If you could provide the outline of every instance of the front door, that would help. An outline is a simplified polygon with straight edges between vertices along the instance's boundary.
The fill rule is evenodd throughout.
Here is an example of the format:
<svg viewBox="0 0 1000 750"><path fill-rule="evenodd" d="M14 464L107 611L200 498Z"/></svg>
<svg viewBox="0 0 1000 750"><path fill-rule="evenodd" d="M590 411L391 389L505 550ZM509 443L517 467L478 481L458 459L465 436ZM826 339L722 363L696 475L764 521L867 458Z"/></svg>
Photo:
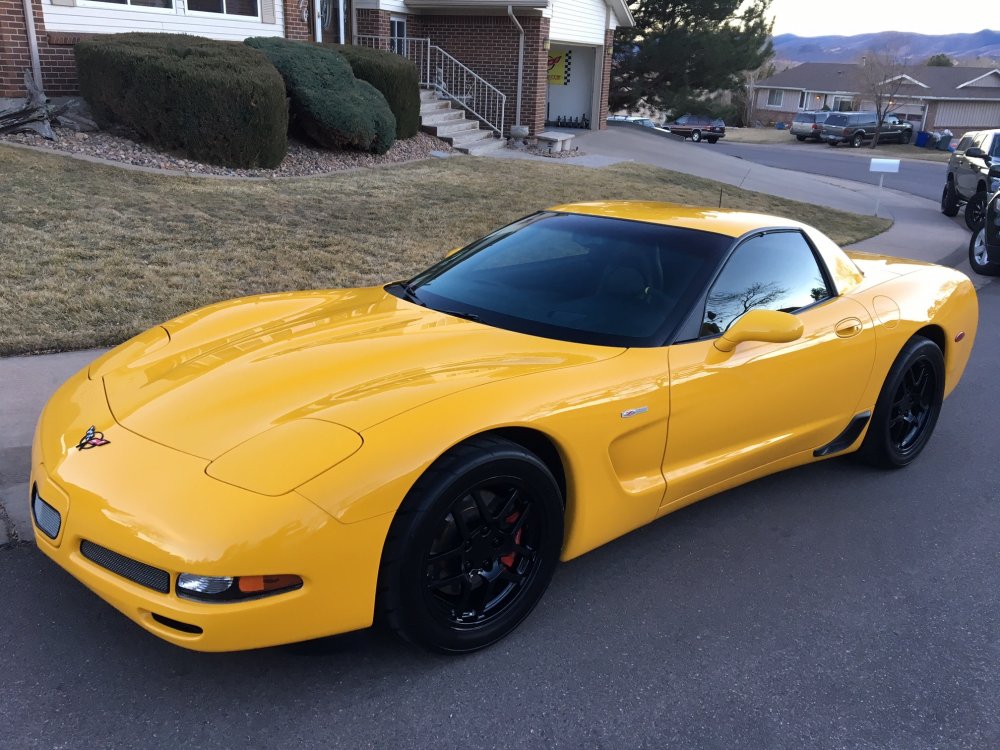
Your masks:
<svg viewBox="0 0 1000 750"><path fill-rule="evenodd" d="M836 295L828 275L807 239L798 231L781 231L752 236L736 249L707 295L699 340L672 345L669 352L671 413L663 469L667 485L664 506L682 503L685 497L785 457L825 445L841 433L857 410L871 373L875 352L875 336L870 316L859 302ZM744 342L727 355L714 347L718 336L746 311L761 308L795 313L805 328L800 340L782 344Z"/></svg>

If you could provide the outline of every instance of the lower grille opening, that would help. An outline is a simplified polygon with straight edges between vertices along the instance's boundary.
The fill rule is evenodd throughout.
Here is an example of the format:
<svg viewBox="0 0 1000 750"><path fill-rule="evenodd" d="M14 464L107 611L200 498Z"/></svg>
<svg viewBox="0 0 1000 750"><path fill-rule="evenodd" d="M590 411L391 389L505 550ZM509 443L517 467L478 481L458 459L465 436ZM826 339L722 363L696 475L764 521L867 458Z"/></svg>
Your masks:
<svg viewBox="0 0 1000 750"><path fill-rule="evenodd" d="M203 629L198 626L178 621L152 612L151 615L155 621L167 627L189 634L199 634L203 633Z"/></svg>
<svg viewBox="0 0 1000 750"><path fill-rule="evenodd" d="M82 540L80 546L81 553L85 558L110 571L133 582L164 594L169 593L170 587L170 574L165 571L132 559L87 540Z"/></svg>
<svg viewBox="0 0 1000 750"><path fill-rule="evenodd" d="M56 539L61 528L61 514L54 508L42 499L37 491L37 487L32 487L32 508L35 524L44 534L52 539Z"/></svg>

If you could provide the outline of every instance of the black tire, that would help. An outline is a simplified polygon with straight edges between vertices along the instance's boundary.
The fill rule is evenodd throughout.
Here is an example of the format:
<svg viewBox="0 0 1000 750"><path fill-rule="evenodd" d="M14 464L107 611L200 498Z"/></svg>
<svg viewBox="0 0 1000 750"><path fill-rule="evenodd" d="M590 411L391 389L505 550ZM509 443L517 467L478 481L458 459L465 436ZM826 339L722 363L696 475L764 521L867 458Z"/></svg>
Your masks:
<svg viewBox="0 0 1000 750"><path fill-rule="evenodd" d="M863 142L863 135L860 133L856 133L853 137L850 142L853 148L860 148Z"/></svg>
<svg viewBox="0 0 1000 750"><path fill-rule="evenodd" d="M563 539L563 503L559 485L545 464L535 455L515 443L499 437L480 436L448 450L427 470L407 495L390 528L383 554L379 578L379 612L383 620L404 639L440 653L466 653L487 647L510 633L531 612L548 586L559 558Z"/></svg>
<svg viewBox="0 0 1000 750"><path fill-rule="evenodd" d="M905 467L917 457L929 441L937 421L943 399L945 376L943 355L937 344L919 334L910 339L904 346L890 369L879 395L869 427L858 454L861 459L872 465L888 469Z"/></svg>
<svg viewBox="0 0 1000 750"><path fill-rule="evenodd" d="M952 180L948 179L942 193L941 204L941 211L945 216L953 217L957 215L959 208L959 199Z"/></svg>
<svg viewBox="0 0 1000 750"><path fill-rule="evenodd" d="M838 144L838 142L836 141L827 141L828 145L831 147L836 147Z"/></svg>
<svg viewBox="0 0 1000 750"><path fill-rule="evenodd" d="M696 143L701 141L702 135L699 130L694 130L691 134L691 140Z"/></svg>
<svg viewBox="0 0 1000 750"><path fill-rule="evenodd" d="M806 140L806 136L802 135L796 135L796 139L801 142L802 142Z"/></svg>
<svg viewBox="0 0 1000 750"><path fill-rule="evenodd" d="M911 137L911 133L909 130L905 130L900 133L899 141L902 145L906 145L910 143Z"/></svg>
<svg viewBox="0 0 1000 750"><path fill-rule="evenodd" d="M710 144L716 144L719 139L716 137L711 137L711 136L706 138L707 142Z"/></svg>
<svg viewBox="0 0 1000 750"><path fill-rule="evenodd" d="M996 276L1000 275L1000 264L987 262L985 257L986 245L986 230L984 225L978 231L974 231L970 239L969 248L969 261L972 268L976 273L987 276Z"/></svg>
<svg viewBox="0 0 1000 750"><path fill-rule="evenodd" d="M986 208L988 201L988 192L981 190L971 197L966 204L964 216L967 227L974 233L978 231L980 227L985 226L985 220Z"/></svg>

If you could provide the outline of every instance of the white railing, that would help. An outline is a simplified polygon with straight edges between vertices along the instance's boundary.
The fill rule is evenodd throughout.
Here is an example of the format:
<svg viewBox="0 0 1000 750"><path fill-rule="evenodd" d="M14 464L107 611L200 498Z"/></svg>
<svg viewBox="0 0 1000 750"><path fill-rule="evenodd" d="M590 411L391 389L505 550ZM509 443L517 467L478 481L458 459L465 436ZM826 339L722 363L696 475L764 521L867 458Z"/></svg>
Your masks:
<svg viewBox="0 0 1000 750"><path fill-rule="evenodd" d="M506 97L502 92L437 45L432 44L430 39L423 38L359 35L356 39L356 45L392 51L405 57L415 64L419 74L421 86L435 89L440 95L456 103L489 128L503 137Z"/></svg>

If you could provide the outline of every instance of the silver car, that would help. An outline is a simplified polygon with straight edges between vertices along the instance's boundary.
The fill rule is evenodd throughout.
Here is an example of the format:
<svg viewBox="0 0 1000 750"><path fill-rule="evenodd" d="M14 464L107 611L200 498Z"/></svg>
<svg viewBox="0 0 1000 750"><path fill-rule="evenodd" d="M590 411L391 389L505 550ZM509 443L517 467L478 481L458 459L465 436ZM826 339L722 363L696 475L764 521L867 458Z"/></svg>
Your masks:
<svg viewBox="0 0 1000 750"><path fill-rule="evenodd" d="M797 114L793 120L790 129L790 133L796 137L798 141L803 141L808 138L812 138L818 141L821 139L821 128L822 124L831 113L827 111L805 111Z"/></svg>

